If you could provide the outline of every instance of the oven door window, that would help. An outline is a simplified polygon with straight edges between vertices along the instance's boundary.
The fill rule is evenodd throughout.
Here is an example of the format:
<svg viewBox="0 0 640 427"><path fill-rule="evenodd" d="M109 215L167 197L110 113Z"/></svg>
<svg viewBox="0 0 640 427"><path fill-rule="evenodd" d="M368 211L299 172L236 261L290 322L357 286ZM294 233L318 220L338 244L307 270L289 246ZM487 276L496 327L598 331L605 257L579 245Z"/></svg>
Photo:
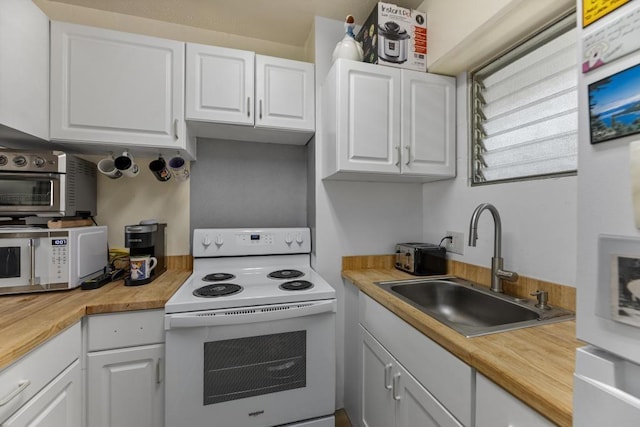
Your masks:
<svg viewBox="0 0 640 427"><path fill-rule="evenodd" d="M0 179L0 206L4 207L21 206L30 206L35 207L48 206L52 205L53 181L47 178L43 179L31 179Z"/></svg>
<svg viewBox="0 0 640 427"><path fill-rule="evenodd" d="M210 342L204 343L204 390L203 403L206 405L299 388L306 387L306 330Z"/></svg>
<svg viewBox="0 0 640 427"><path fill-rule="evenodd" d="M17 246L8 246L6 247L0 247L0 279L16 278L21 277L21 247Z"/></svg>

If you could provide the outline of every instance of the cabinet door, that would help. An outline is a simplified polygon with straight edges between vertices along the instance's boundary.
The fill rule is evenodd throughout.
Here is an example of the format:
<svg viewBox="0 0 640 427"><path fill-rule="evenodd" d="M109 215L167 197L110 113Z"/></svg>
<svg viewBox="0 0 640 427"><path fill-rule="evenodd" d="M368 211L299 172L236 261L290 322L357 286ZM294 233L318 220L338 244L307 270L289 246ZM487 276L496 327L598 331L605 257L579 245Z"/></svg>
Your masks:
<svg viewBox="0 0 640 427"><path fill-rule="evenodd" d="M51 139L55 140L88 143L109 143L145 147L180 148L185 145L182 119L184 104L184 43L168 40L59 22L51 22Z"/></svg>
<svg viewBox="0 0 640 427"><path fill-rule="evenodd" d="M401 365L398 364L395 369L393 388L393 394L394 398L397 402L397 420L396 427L413 427L417 426L426 427L463 427L460 423Z"/></svg>
<svg viewBox="0 0 640 427"><path fill-rule="evenodd" d="M402 174L430 175L446 177L454 177L456 164L455 151L455 78L406 70L402 70Z"/></svg>
<svg viewBox="0 0 640 427"><path fill-rule="evenodd" d="M360 326L359 350L361 382L361 409L360 422L363 427L393 427L395 423L395 401L392 394L394 367L393 358L365 329Z"/></svg>
<svg viewBox="0 0 640 427"><path fill-rule="evenodd" d="M21 133L31 135L45 140L49 140L49 19L33 2L21 0L1 0L0 6L0 139L9 140L22 137Z"/></svg>
<svg viewBox="0 0 640 427"><path fill-rule="evenodd" d="M265 56L256 55L256 116L255 123L257 127L289 129L304 131L313 131L315 128L314 65L309 63Z"/></svg>
<svg viewBox="0 0 640 427"><path fill-rule="evenodd" d="M476 427L549 427L554 425L544 417L498 386L481 374L477 374L476 379Z"/></svg>
<svg viewBox="0 0 640 427"><path fill-rule="evenodd" d="M196 44L187 44L186 51L186 119L245 125L254 125L254 68L255 56L253 52Z"/></svg>
<svg viewBox="0 0 640 427"><path fill-rule="evenodd" d="M400 70L388 67L343 60L336 67L337 88L336 135L338 170L398 174L400 170L399 164L400 134Z"/></svg>
<svg viewBox="0 0 640 427"><path fill-rule="evenodd" d="M164 425L164 370L162 364L164 356L164 343L146 346L134 347L89 353L87 373L88 379L88 414L88 427L115 427L119 426L160 427Z"/></svg>
<svg viewBox="0 0 640 427"><path fill-rule="evenodd" d="M66 369L11 417L1 426L6 427L82 427L82 401L81 392L82 380L80 363L78 359Z"/></svg>

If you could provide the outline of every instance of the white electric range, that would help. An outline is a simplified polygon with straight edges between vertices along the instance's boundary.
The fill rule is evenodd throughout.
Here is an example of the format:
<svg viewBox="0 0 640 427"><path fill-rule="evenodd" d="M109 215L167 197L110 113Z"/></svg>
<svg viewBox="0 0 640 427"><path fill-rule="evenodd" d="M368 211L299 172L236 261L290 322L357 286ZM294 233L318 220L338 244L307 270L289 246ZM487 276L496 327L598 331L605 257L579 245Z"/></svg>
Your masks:
<svg viewBox="0 0 640 427"><path fill-rule="evenodd" d="M268 228L262 229L195 229L193 237L194 272L165 305L166 353L166 426L248 427L293 426L333 427L335 404L335 291L310 265L311 242L309 228Z"/></svg>

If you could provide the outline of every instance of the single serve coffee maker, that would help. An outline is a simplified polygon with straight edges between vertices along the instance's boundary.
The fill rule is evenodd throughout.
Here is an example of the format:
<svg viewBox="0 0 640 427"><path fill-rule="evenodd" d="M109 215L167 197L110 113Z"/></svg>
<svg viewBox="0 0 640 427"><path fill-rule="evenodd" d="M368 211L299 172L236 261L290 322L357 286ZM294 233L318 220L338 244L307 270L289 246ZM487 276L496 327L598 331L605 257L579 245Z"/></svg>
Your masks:
<svg viewBox="0 0 640 427"><path fill-rule="evenodd" d="M125 225L125 246L129 248L130 256L130 272L129 277L125 279L125 286L132 286L141 285L149 283L166 270L166 224L162 223L143 223L136 225Z"/></svg>

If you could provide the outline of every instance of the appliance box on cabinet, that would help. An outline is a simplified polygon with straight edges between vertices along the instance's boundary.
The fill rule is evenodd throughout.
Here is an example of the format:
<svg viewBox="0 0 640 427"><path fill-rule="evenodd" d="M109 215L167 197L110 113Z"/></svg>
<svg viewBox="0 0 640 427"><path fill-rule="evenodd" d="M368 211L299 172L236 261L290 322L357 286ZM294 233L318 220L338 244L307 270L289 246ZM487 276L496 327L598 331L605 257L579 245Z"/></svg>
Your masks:
<svg viewBox="0 0 640 427"><path fill-rule="evenodd" d="M423 72L427 70L427 39L426 14L418 11L397 6L389 3L379 2L369 16L356 36L356 40L362 43L364 54L363 62L385 65L400 68L404 68Z"/></svg>

